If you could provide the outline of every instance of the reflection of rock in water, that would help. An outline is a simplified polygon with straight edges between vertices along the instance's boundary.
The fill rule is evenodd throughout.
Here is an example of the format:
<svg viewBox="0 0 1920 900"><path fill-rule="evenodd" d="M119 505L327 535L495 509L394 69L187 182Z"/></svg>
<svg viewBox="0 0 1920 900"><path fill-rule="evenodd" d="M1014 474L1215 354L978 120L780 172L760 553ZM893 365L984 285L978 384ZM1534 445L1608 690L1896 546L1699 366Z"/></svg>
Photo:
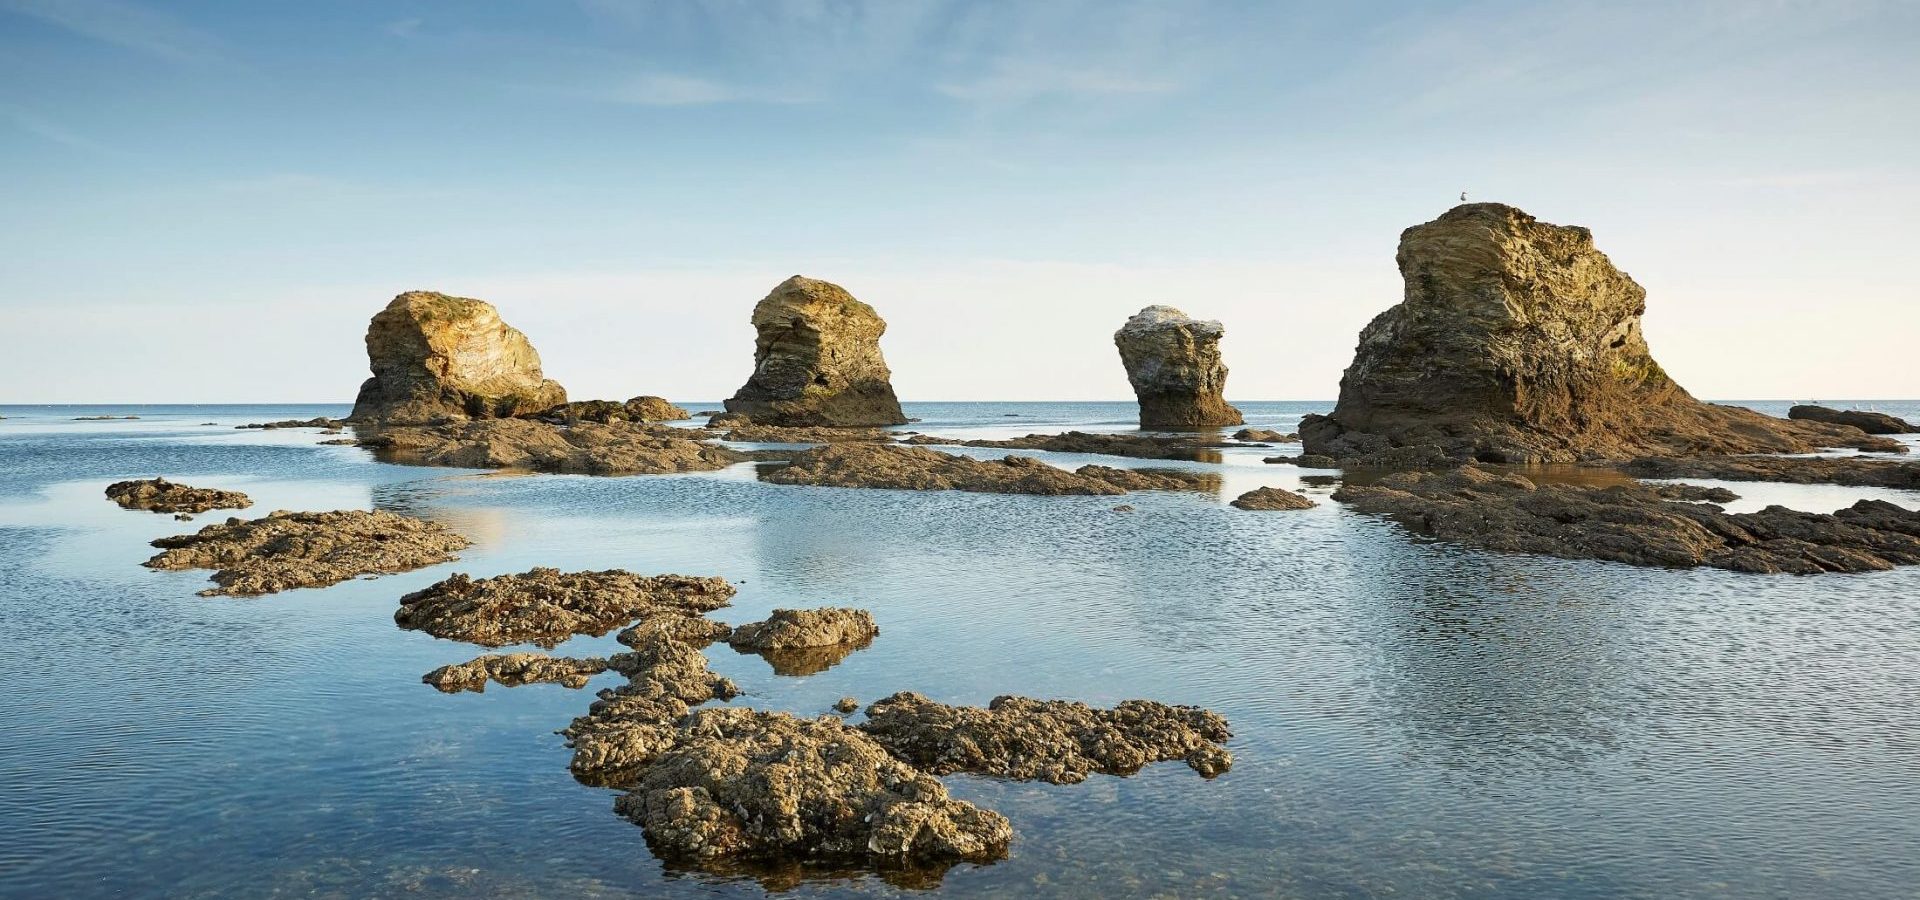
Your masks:
<svg viewBox="0 0 1920 900"><path fill-rule="evenodd" d="M792 859L744 859L719 858L707 860L676 859L664 861L663 870L669 873L683 873L726 880L751 879L768 893L782 893L805 885L817 888L858 890L860 885L876 879L887 886L904 890L931 890L941 886L947 873L960 863L891 862L867 867L850 866L843 861L805 862Z"/></svg>
<svg viewBox="0 0 1920 900"><path fill-rule="evenodd" d="M736 651L743 654L758 654L766 660L777 675L794 677L811 675L826 671L853 653L869 646L873 642L871 638L854 643L809 647L755 650L736 646Z"/></svg>

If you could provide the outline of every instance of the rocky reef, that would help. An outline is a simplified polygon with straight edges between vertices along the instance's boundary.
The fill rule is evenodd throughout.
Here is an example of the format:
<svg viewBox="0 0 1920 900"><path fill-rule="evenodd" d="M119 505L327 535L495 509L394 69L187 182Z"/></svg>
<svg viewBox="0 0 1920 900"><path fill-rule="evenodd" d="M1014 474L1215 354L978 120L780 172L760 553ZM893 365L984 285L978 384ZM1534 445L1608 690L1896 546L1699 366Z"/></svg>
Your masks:
<svg viewBox="0 0 1920 900"><path fill-rule="evenodd" d="M691 618L728 605L736 589L722 578L672 575L646 576L623 570L568 572L538 566L525 572L478 579L460 573L401 598L394 619L401 628L421 630L438 637L494 647L526 642L550 649L576 635L598 636L643 618ZM668 623L654 621L656 628Z"/></svg>
<svg viewBox="0 0 1920 900"><path fill-rule="evenodd" d="M350 417L351 421L416 424L473 418L500 418L538 413L567 402L563 387L543 377L539 356L524 334L504 323L493 306L483 301L424 291L401 293L372 318L365 341L372 375L362 386Z"/></svg>
<svg viewBox="0 0 1920 900"><path fill-rule="evenodd" d="M714 700L726 700L738 695L738 688L729 679L711 672L706 656L693 646L661 634L651 634L636 643L633 651L609 658L609 666L629 678L625 685L601 691L586 715L575 718L561 733L574 752L569 766L575 778L589 785L630 788L639 773L679 739L677 725L694 706Z"/></svg>
<svg viewBox="0 0 1920 900"><path fill-rule="evenodd" d="M1790 407L1788 419L1819 422L1854 427L1871 434L1883 435L1913 433L1920 429L1900 418L1884 413L1859 410L1839 410L1816 405L1804 404Z"/></svg>
<svg viewBox="0 0 1920 900"><path fill-rule="evenodd" d="M1188 436L1090 433L1078 430L1055 434L1030 434L1019 438L959 440L926 435L913 435L902 442L911 445L936 445L1023 449L1051 452L1122 456L1131 458L1170 459L1210 462L1220 462L1219 448L1233 445L1225 442L1204 440Z"/></svg>
<svg viewBox="0 0 1920 900"><path fill-rule="evenodd" d="M370 574L397 573L454 560L454 552L470 545L469 540L437 523L384 511L345 510L326 512L276 511L256 521L232 518L194 533L156 539L151 545L165 550L143 564L151 568L168 570L215 569L211 579L219 586L199 592L203 595L254 596L295 588L325 586Z"/></svg>
<svg viewBox="0 0 1920 900"><path fill-rule="evenodd" d="M835 284L796 275L782 283L756 305L751 320L757 332L753 375L724 405L728 413L743 414L756 424L791 426L877 426L907 423L890 383L890 373L878 344L887 327L875 310Z"/></svg>
<svg viewBox="0 0 1920 900"><path fill-rule="evenodd" d="M312 428L332 430L339 429L347 423L343 420L337 420L326 417L317 417L309 420L283 420L261 423L252 423L236 426L236 430L272 430L302 428Z"/></svg>
<svg viewBox="0 0 1920 900"><path fill-rule="evenodd" d="M736 651L760 654L780 676L805 676L825 671L854 652L867 647L880 632L870 613L861 609L827 607L816 609L774 609L766 620L736 627L726 639Z"/></svg>
<svg viewBox="0 0 1920 900"><path fill-rule="evenodd" d="M1415 533L1478 548L1676 568L1706 566L1744 572L1807 574L1874 571L1920 563L1920 514L1882 501L1863 501L1832 514L1807 513L1772 505L1756 513L1729 514L1716 506L1670 498L1697 495L1645 484L1607 485L1538 484L1522 475L1497 473L1471 465L1445 473L1403 472L1386 476L1372 485L1343 485L1332 497L1363 512L1388 516Z"/></svg>
<svg viewBox="0 0 1920 900"><path fill-rule="evenodd" d="M1225 330L1219 321L1194 320L1172 306L1148 306L1133 316L1114 334L1114 340L1138 401L1142 428L1191 428L1241 424L1241 412L1224 402L1223 395L1227 372L1217 345Z"/></svg>
<svg viewBox="0 0 1920 900"><path fill-rule="evenodd" d="M761 473L761 479L775 484L915 490L957 490L974 492L1049 495L1118 495L1130 489L1162 490L1173 489L1208 490L1217 488L1219 475L1162 470L1144 473L1089 465L1071 473L1031 457L1009 456L999 460L983 460L906 446L875 444L840 444L816 448L796 454L789 465Z"/></svg>
<svg viewBox="0 0 1920 900"><path fill-rule="evenodd" d="M164 477L145 480L116 481L105 489L105 495L123 508L148 510L159 513L199 513L214 509L243 509L251 507L252 502L246 494L240 492L208 488L199 488L168 481Z"/></svg>
<svg viewBox="0 0 1920 900"><path fill-rule="evenodd" d="M1833 484L1847 486L1920 490L1920 464L1888 460L1853 457L1787 457L1741 456L1737 457L1639 458L1620 465L1619 470L1636 477L1674 479L1682 478L1736 481L1763 481L1804 484Z"/></svg>
<svg viewBox="0 0 1920 900"><path fill-rule="evenodd" d="M561 404L529 416L551 424L572 425L584 422L603 424L626 422L648 423L683 420L692 417L687 410L657 396L642 395L623 402L603 400L575 401Z"/></svg>
<svg viewBox="0 0 1920 900"><path fill-rule="evenodd" d="M1063 784L1083 782L1091 773L1128 775L1155 761L1180 759L1205 777L1216 776L1231 767L1232 755L1221 743L1231 736L1227 720L1206 709L1130 699L1111 709L1098 709L1079 702L998 696L986 708L945 705L913 692L900 692L871 704L861 728L896 756L934 774L963 772Z"/></svg>
<svg viewBox="0 0 1920 900"><path fill-rule="evenodd" d="M1702 403L1673 381L1651 356L1640 327L1646 292L1596 248L1588 229L1546 224L1516 208L1496 203L1464 204L1402 233L1396 261L1405 282L1405 299L1366 325L1330 416L1307 416L1300 429L1308 453L1341 458L1362 457L1392 448L1429 447L1451 460L1526 463L1708 454L1791 453L1840 446L1899 452L1902 445L1846 426L1781 420L1746 409Z"/></svg>
<svg viewBox="0 0 1920 900"><path fill-rule="evenodd" d="M1245 428L1234 433L1232 437L1235 441L1262 443L1290 443L1300 441L1299 435L1292 433L1283 433L1276 430L1268 429Z"/></svg>
<svg viewBox="0 0 1920 900"><path fill-rule="evenodd" d="M492 419L448 423L429 427L357 428L361 444L388 461L417 465L520 470L609 476L711 471L751 458L745 453L691 439L687 430L630 422L603 424L584 422L566 427L525 419Z"/></svg>
<svg viewBox="0 0 1920 900"><path fill-rule="evenodd" d="M846 442L874 442L893 441L898 435L894 432L876 428L805 426L775 426L741 423L730 425L723 435L725 440L754 443L791 443L820 444Z"/></svg>
<svg viewBox="0 0 1920 900"><path fill-rule="evenodd" d="M554 657L536 653L513 653L481 656L466 662L436 668L422 677L423 682L445 693L469 692L483 692L489 682L511 687L537 683L557 683L573 689L583 688L593 676L609 669L609 660L597 657L583 658Z"/></svg>
<svg viewBox="0 0 1920 900"><path fill-rule="evenodd" d="M1312 508L1317 504L1300 493L1272 487L1261 487L1245 493L1230 503L1232 506L1245 510L1296 510Z"/></svg>

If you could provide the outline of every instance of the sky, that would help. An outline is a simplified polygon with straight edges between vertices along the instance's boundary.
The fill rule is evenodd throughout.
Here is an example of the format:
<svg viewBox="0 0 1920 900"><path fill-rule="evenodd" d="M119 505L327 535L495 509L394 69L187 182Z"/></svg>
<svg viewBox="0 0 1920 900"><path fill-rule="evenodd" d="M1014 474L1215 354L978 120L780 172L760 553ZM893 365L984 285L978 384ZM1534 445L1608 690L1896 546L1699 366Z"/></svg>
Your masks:
<svg viewBox="0 0 1920 900"><path fill-rule="evenodd" d="M0 0L0 403L348 401L366 374L365 322L397 292L422 288L487 299L530 338L573 398L723 399L751 372L753 303L793 273L834 281L876 307L890 324L882 345L903 400L1125 399L1131 396L1110 335L1135 310L1159 302L1224 322L1229 399L1332 399L1361 327L1402 295L1393 255L1400 231L1469 198L1512 203L1549 222L1589 226L1602 250L1649 290L1646 334L1666 370L1705 398L1919 398L1920 382L1920 2L1757 0L1430 3L1131 0L583 0L571 2Z"/></svg>

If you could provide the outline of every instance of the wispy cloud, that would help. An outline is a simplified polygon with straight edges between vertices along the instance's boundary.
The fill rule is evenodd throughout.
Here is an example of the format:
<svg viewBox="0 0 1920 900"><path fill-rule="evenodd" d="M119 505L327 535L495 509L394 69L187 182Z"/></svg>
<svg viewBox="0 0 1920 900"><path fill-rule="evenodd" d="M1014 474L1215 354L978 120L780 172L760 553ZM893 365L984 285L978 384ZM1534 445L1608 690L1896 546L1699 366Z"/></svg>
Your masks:
<svg viewBox="0 0 1920 900"><path fill-rule="evenodd" d="M124 155L122 151L89 138L70 129L59 123L26 109L0 104L0 115L22 131L53 143L99 155L118 156Z"/></svg>
<svg viewBox="0 0 1920 900"><path fill-rule="evenodd" d="M628 105L669 107L709 105L731 103L761 103L784 104L811 102L811 98L800 94L725 83L704 78L666 73L648 73L617 81L603 89L586 92L596 99Z"/></svg>
<svg viewBox="0 0 1920 900"><path fill-rule="evenodd" d="M122 0L0 0L0 10L35 18L85 37L124 47L177 63L199 63L217 58L221 52L221 43L210 34L179 22L166 14Z"/></svg>
<svg viewBox="0 0 1920 900"><path fill-rule="evenodd" d="M940 93L959 100L992 103L1020 102L1042 97L1085 97L1162 94L1178 87L1171 81L1138 77L1121 72L1092 68L1068 68L1022 60L1003 59L975 78L940 83L934 87Z"/></svg>

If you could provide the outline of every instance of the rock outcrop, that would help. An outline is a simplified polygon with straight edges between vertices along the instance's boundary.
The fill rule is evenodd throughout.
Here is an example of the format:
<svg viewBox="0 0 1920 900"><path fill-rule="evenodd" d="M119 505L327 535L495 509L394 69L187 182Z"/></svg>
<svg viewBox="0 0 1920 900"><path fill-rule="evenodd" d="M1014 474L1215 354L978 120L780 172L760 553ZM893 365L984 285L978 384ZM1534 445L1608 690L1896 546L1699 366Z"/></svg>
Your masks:
<svg viewBox="0 0 1920 900"><path fill-rule="evenodd" d="M159 513L199 513L218 508L243 509L251 507L252 501L245 493L209 488L199 488L168 481L163 478L115 482L104 490L107 497L125 509L143 509Z"/></svg>
<svg viewBox="0 0 1920 900"><path fill-rule="evenodd" d="M1265 443L1291 443L1299 441L1299 436L1294 433L1283 433L1276 430L1268 429L1245 428L1235 433L1232 437L1235 441Z"/></svg>
<svg viewBox="0 0 1920 900"><path fill-rule="evenodd" d="M562 386L543 377L539 355L524 335L503 322L494 307L483 301L423 291L399 294L371 320L366 342L372 376L362 385L350 418L354 421L414 424L469 418L500 418L538 413L567 401Z"/></svg>
<svg viewBox="0 0 1920 900"><path fill-rule="evenodd" d="M795 276L780 284L753 309L752 322L757 331L754 372L742 388L724 404L729 413L743 414L756 424L791 426L877 426L907 423L890 382L890 374L878 344L887 327L875 310L833 283Z"/></svg>
<svg viewBox="0 0 1920 900"><path fill-rule="evenodd" d="M911 445L941 445L1035 450L1050 452L1108 455L1152 459L1175 459L1208 462L1222 461L1217 449L1237 445L1227 442L1202 440L1184 436L1095 433L1070 431L1057 434L1030 434L1019 438L958 440L926 435L913 435L901 442Z"/></svg>
<svg viewBox="0 0 1920 900"><path fill-rule="evenodd" d="M1517 474L1499 474L1471 465L1446 473L1406 472L1391 474L1370 485L1343 485L1332 497L1363 512L1391 517L1415 533L1478 548L1676 568L1706 566L1744 572L1808 574L1873 571L1920 563L1920 514L1882 501L1864 501L1829 515L1770 506L1756 513L1728 514L1717 506L1669 497L1705 497L1703 493L1635 483L1602 487L1571 484L1540 484Z"/></svg>
<svg viewBox="0 0 1920 900"><path fill-rule="evenodd" d="M1141 426L1148 428L1192 428L1242 424L1241 413L1222 399L1227 373L1217 345L1225 330L1220 322L1196 320L1169 306L1147 306L1128 320L1113 336L1139 404Z"/></svg>
<svg viewBox="0 0 1920 900"><path fill-rule="evenodd" d="M1312 508L1317 504L1300 493L1272 487L1261 487L1243 494L1229 504L1240 509L1254 511L1297 510Z"/></svg>
<svg viewBox="0 0 1920 900"><path fill-rule="evenodd" d="M1784 457L1742 456L1738 457L1640 458L1618 466L1621 471L1639 478L1682 478L1739 481L1765 481L1805 484L1832 484L1848 486L1920 490L1920 464L1853 457Z"/></svg>
<svg viewBox="0 0 1920 900"><path fill-rule="evenodd" d="M575 689L584 687L593 676L609 669L609 660L598 657L580 658L554 657L536 653L512 653L481 656L466 662L437 668L422 677L423 682L444 693L483 692L490 681L508 687L537 683L555 683Z"/></svg>
<svg viewBox="0 0 1920 900"><path fill-rule="evenodd" d="M1230 768L1233 756L1221 744L1231 736L1226 719L1206 709L1130 699L1111 709L1098 709L1079 702L998 696L986 708L945 705L913 692L901 692L873 703L861 728L899 758L936 775L963 772L1063 784L1083 782L1093 772L1126 776L1155 761L1182 759L1203 776L1214 777Z"/></svg>
<svg viewBox="0 0 1920 900"><path fill-rule="evenodd" d="M683 420L691 417L687 410L657 396L643 395L623 402L605 400L573 401L556 406L531 416L547 423L571 425L586 422L605 424L625 422L650 423Z"/></svg>
<svg viewBox="0 0 1920 900"><path fill-rule="evenodd" d="M852 653L868 646L879 631L870 613L861 609L828 607L816 609L774 609L766 620L736 627L726 640L737 651L762 655L778 675L797 676L816 674L832 667Z"/></svg>
<svg viewBox="0 0 1920 900"><path fill-rule="evenodd" d="M561 733L574 753L569 767L576 780L595 786L631 787L640 772L679 739L677 724L694 706L714 700L727 700L740 693L732 681L711 671L706 656L694 647L658 633L639 642L632 652L618 654L608 660L609 667L628 677L628 684L601 691L586 715L576 718Z"/></svg>
<svg viewBox="0 0 1920 900"><path fill-rule="evenodd" d="M194 533L157 539L151 544L165 550L143 564L150 568L172 570L203 568L216 570L211 579L219 586L199 592L203 595L254 596L300 587L320 587L371 574L404 572L453 560L454 552L470 545L469 540L437 523L384 511L345 510L326 512L276 511L256 521L232 518Z"/></svg>
<svg viewBox="0 0 1920 900"><path fill-rule="evenodd" d="M690 439L688 430L629 422L602 424L583 422L567 427L525 419L493 419L449 423L428 427L359 427L360 444L387 461L416 465L518 470L611 476L711 471L748 459L748 455L728 448Z"/></svg>
<svg viewBox="0 0 1920 900"><path fill-rule="evenodd" d="M643 576L624 570L566 572L538 566L526 572L478 579L460 573L401 598L394 619L401 628L422 630L437 637L496 647L527 642L550 649L576 635L600 636L643 617L695 617L728 605L736 589L722 578L672 575Z"/></svg>
<svg viewBox="0 0 1920 900"><path fill-rule="evenodd" d="M1790 407L1789 419L1811 421L1855 427L1870 434L1883 435L1913 433L1920 430L1907 421L1888 414L1861 410L1839 410L1816 405L1801 404Z"/></svg>
<svg viewBox="0 0 1920 900"><path fill-rule="evenodd" d="M762 473L761 479L775 484L914 490L956 490L989 493L1052 495L1117 495L1132 489L1157 490L1217 490L1219 475L1165 470L1141 472L1089 465L1071 472L1027 456L1008 456L999 460L983 460L906 446L878 444L837 444L799 452L789 465Z"/></svg>
<svg viewBox="0 0 1920 900"><path fill-rule="evenodd" d="M1522 463L1708 454L1805 452L1833 445L1900 452L1901 444L1842 426L1775 419L1750 410L1702 403L1673 381L1651 355L1640 328L1646 292L1597 249L1587 228L1550 225L1502 203L1465 204L1402 233L1397 259L1405 284L1405 299L1366 325L1330 416L1308 416L1299 428L1308 453L1350 459L1392 448L1430 446L1451 459Z"/></svg>

